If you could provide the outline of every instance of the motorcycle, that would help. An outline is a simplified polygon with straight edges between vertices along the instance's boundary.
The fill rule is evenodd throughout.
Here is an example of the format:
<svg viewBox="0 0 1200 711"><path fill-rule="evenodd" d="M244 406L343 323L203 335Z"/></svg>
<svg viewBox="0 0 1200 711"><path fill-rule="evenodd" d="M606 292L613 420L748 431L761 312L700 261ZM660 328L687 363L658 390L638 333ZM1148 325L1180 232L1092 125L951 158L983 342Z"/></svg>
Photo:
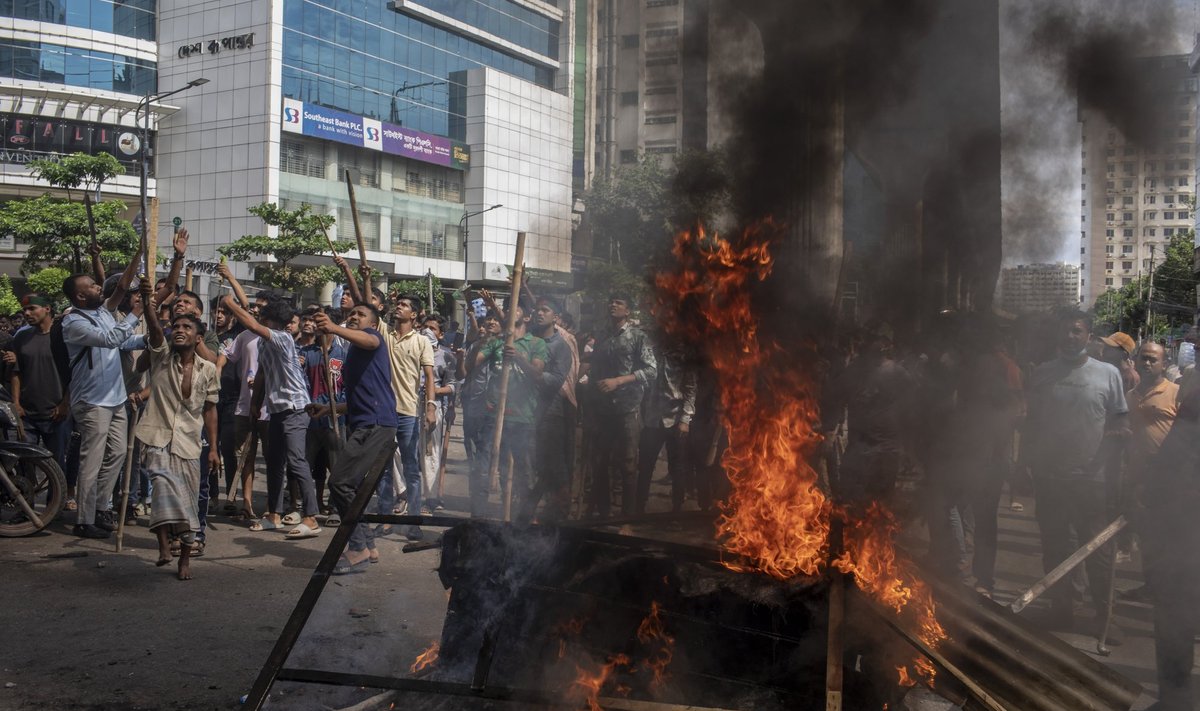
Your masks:
<svg viewBox="0 0 1200 711"><path fill-rule="evenodd" d="M0 537L18 537L30 535L42 530L59 515L66 503L67 486L65 476L51 452L43 447L25 442L23 424L9 402L0 402L0 428L5 431L6 437L0 440ZM6 435L15 430L17 438L12 440Z"/></svg>

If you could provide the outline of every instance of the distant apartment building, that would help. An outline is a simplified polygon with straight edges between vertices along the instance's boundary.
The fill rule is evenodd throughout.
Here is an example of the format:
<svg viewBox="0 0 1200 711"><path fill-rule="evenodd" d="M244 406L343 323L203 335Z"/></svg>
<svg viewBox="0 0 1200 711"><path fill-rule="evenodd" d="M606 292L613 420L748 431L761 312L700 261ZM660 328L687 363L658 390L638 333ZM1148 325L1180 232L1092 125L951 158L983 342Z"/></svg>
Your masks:
<svg viewBox="0 0 1200 711"><path fill-rule="evenodd" d="M1082 179L1080 283L1084 306L1091 306L1102 292L1132 283L1139 275L1148 274L1156 256L1160 260L1171 237L1193 227L1193 215L1188 203L1195 194L1197 81L1189 70L1188 55L1145 58L1146 71L1158 77L1159 98L1147 112L1161 119L1150 141L1134 142L1096 110L1082 109Z"/></svg>
<svg viewBox="0 0 1200 711"><path fill-rule="evenodd" d="M1076 305L1079 301L1080 267L1073 264L1058 263L1054 264L1032 264L1002 269L998 286L998 301L1001 309L1014 314L1041 312L1061 306Z"/></svg>

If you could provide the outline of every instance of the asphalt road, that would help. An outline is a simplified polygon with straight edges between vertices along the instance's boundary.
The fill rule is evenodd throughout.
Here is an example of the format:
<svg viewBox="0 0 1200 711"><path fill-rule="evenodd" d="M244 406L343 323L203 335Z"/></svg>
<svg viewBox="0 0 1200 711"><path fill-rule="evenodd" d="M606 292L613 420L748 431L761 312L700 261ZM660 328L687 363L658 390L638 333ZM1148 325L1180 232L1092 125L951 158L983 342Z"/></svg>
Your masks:
<svg viewBox="0 0 1200 711"><path fill-rule="evenodd" d="M238 709L332 535L331 528L315 539L289 542L278 532L251 533L242 523L217 515L211 521L206 554L193 562L193 581L176 581L173 566L157 568L155 538L142 526L126 529L124 553L115 554L113 541L87 541L70 536L68 522L60 520L36 537L0 540L0 597L6 606L0 627L0 710L82 709L88 711L171 709ZM440 635L447 594L437 579L438 550L402 554L403 539L395 535L379 541L381 561L365 574L332 579L287 665L392 676L407 669L418 654ZM998 601L1007 602L1041 577L1040 552L1032 500L1018 499L1025 510L1013 511L1006 496L1001 509L1001 549L998 565ZM1154 662L1149 606L1121 602L1116 611L1127 640L1103 661L1142 684L1148 690L1135 708L1143 708L1153 701ZM275 686L273 707L291 710L344 708L373 693L357 689L332 689L281 683ZM461 438L454 432L447 477L448 514L465 507L466 484ZM1135 562L1119 569L1118 590L1141 584ZM1094 636L1065 634L1059 636L1086 653L1095 654ZM655 503L666 509L665 487L655 487Z"/></svg>

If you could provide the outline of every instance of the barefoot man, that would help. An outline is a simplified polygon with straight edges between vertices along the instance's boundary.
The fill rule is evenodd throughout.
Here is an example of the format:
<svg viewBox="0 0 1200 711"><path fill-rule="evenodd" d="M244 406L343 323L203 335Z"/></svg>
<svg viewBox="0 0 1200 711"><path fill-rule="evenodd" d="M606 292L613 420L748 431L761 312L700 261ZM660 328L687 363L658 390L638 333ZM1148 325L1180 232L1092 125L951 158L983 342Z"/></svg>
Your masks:
<svg viewBox="0 0 1200 711"><path fill-rule="evenodd" d="M143 445L143 465L152 482L152 513L149 528L156 533L159 545L158 567L171 561L170 541L172 534L181 540L178 574L180 580L191 580L190 553L195 533L199 531L198 500L200 485L201 428L205 428L209 442L217 441L216 407L219 385L216 365L196 355L202 323L191 313L176 314L172 324L169 346L155 307L146 311L147 343L150 359L149 392L145 411L138 424L136 435ZM214 471L219 468L218 448L210 448L208 465ZM151 301L150 285L147 281L143 288L143 300Z"/></svg>

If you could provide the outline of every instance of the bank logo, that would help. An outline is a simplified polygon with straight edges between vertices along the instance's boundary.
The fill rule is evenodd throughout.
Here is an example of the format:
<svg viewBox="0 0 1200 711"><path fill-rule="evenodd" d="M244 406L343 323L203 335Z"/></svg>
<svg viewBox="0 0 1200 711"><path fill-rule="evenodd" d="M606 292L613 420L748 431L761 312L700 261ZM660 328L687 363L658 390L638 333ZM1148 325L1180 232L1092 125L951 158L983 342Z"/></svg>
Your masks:
<svg viewBox="0 0 1200 711"><path fill-rule="evenodd" d="M282 121L282 127L284 131L296 133L303 133L304 114L303 111L304 106L303 102L288 98L284 98L281 117Z"/></svg>
<svg viewBox="0 0 1200 711"><path fill-rule="evenodd" d="M362 120L363 124L363 146L367 148L379 151L383 150L382 124L379 120L364 117Z"/></svg>

